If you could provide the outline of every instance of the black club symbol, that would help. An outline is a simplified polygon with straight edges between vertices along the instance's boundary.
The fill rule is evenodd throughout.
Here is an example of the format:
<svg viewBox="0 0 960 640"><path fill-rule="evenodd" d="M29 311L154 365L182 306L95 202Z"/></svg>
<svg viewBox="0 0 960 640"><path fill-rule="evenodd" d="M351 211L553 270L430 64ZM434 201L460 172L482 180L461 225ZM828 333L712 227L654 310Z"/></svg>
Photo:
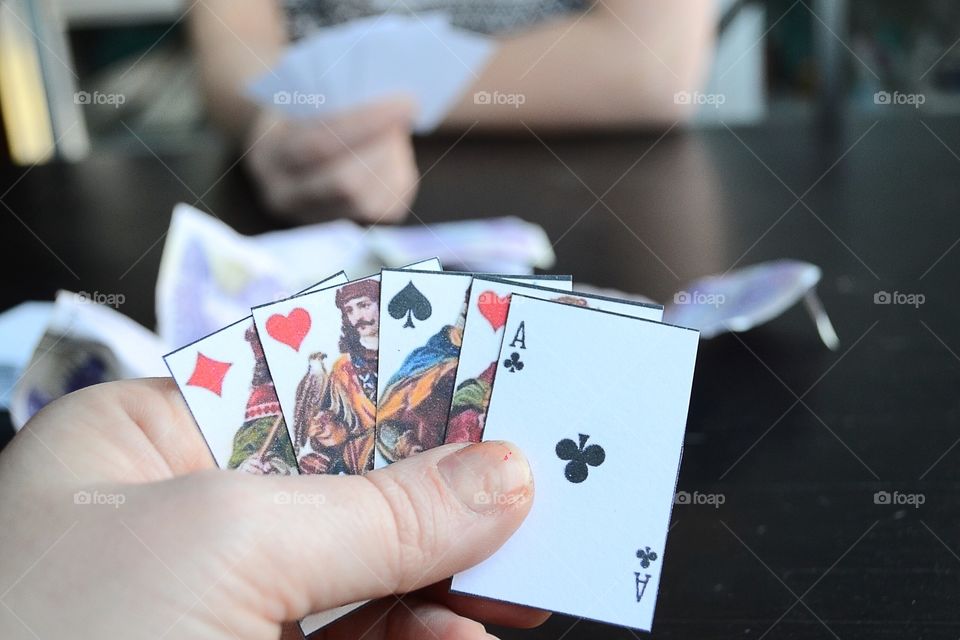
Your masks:
<svg viewBox="0 0 960 640"><path fill-rule="evenodd" d="M650 550L649 545L643 549L637 551L636 555L641 561L641 567L647 569L650 565L650 563L657 560L658 556L656 552Z"/></svg>
<svg viewBox="0 0 960 640"><path fill-rule="evenodd" d="M503 362L503 366L511 372L522 370L525 364L520 360L519 352L512 352L509 358L505 359Z"/></svg>
<svg viewBox="0 0 960 640"><path fill-rule="evenodd" d="M565 478L572 483L582 483L588 476L588 465L596 467L602 464L605 459L605 451L601 446L594 444L586 446L589 435L579 434L579 445L570 439L564 439L556 444L556 454L560 459L569 461L565 467Z"/></svg>

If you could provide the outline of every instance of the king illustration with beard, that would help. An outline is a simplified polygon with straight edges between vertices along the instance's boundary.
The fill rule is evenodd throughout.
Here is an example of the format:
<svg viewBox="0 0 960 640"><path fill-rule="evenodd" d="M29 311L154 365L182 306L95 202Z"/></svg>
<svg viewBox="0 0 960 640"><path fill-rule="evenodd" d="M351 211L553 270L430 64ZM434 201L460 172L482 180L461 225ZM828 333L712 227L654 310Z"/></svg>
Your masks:
<svg viewBox="0 0 960 640"><path fill-rule="evenodd" d="M339 348L341 353L327 371L324 353L311 354L307 373L298 385L295 412L295 447L301 472L316 474L360 474L372 467L373 460L376 405L379 329L379 283L373 280L363 280L342 286L336 293L335 303L341 313L342 324Z"/></svg>

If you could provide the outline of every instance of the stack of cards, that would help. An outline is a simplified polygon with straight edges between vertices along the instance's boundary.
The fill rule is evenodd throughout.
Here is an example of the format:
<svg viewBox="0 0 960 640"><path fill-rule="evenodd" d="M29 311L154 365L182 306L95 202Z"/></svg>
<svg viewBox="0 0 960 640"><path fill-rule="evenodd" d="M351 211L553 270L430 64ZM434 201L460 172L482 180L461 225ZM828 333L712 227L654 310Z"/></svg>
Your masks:
<svg viewBox="0 0 960 640"><path fill-rule="evenodd" d="M660 323L663 307L575 292L571 276L497 276L443 271L435 258L350 282L342 272L293 297L253 308L252 315L164 357L219 466L259 474L360 474L444 443L507 439L518 444L531 462L537 493L529 516L511 539L487 561L454 577L452 590L645 630L651 627L680 458L698 341L697 331ZM361 602L303 620L302 629L308 634L356 608Z"/></svg>
<svg viewBox="0 0 960 640"><path fill-rule="evenodd" d="M295 117L310 118L338 114L391 97L406 96L414 100L417 108L413 129L419 133L427 133L436 128L463 93L477 78L495 49L495 43L490 38L452 26L448 15L434 11L420 14L402 15L388 13L356 20L321 30L292 45L285 53L277 66L255 80L248 88L249 95L262 104Z"/></svg>

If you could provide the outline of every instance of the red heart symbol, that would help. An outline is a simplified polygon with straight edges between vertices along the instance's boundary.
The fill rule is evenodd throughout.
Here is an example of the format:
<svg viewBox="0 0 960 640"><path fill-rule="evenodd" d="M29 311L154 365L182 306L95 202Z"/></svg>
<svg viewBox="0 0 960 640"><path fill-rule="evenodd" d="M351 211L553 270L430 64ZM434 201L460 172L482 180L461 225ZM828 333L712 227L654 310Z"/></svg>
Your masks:
<svg viewBox="0 0 960 640"><path fill-rule="evenodd" d="M479 297L477 305L480 312L488 321L496 332L505 325L510 302L510 294L500 297L494 291L484 291Z"/></svg>
<svg viewBox="0 0 960 640"><path fill-rule="evenodd" d="M298 351L311 326L311 317L304 308L295 308L288 315L276 314L269 317L266 323L267 333L276 340L285 344Z"/></svg>

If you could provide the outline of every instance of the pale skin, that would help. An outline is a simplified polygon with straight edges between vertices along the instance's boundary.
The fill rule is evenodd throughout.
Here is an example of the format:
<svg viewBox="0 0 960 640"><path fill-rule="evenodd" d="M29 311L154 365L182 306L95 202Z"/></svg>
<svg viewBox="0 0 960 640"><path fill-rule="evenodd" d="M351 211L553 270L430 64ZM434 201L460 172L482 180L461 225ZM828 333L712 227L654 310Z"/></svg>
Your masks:
<svg viewBox="0 0 960 640"><path fill-rule="evenodd" d="M644 127L664 128L687 119L690 105L676 104L675 93L695 90L701 82L712 47L715 20L714 1L599 0L585 13L562 17L527 31L500 38L500 47L441 126L446 130L566 132ZM271 209L291 219L307 221L330 215L345 215L364 222L387 222L403 220L415 195L419 176L411 144L410 123L417 107L403 96L334 116L294 122L257 107L242 94L247 81L270 70L288 43L278 0L207 0L194 6L189 16L212 117L244 147L246 163ZM483 91L524 97L519 109L511 102L475 104L474 93Z"/></svg>
<svg viewBox="0 0 960 640"><path fill-rule="evenodd" d="M379 303L366 296L362 296L349 300L345 303L343 308L348 321L358 332L361 345L368 349L376 349L378 345L379 325Z"/></svg>
<svg viewBox="0 0 960 640"><path fill-rule="evenodd" d="M255 476L217 469L174 384L168 378L110 383L83 390L52 403L29 422L0 455L0 636L7 640L46 638L184 638L262 640L297 636L290 623L314 611L371 598L383 599L326 629L322 638L398 638L489 639L480 621L523 627L536 626L547 617L543 612L449 594L441 580L490 556L524 520L533 498L533 481L525 457L508 442L445 446L363 476ZM511 500L489 499L495 493L517 497ZM402 604L390 594L404 594Z"/></svg>

